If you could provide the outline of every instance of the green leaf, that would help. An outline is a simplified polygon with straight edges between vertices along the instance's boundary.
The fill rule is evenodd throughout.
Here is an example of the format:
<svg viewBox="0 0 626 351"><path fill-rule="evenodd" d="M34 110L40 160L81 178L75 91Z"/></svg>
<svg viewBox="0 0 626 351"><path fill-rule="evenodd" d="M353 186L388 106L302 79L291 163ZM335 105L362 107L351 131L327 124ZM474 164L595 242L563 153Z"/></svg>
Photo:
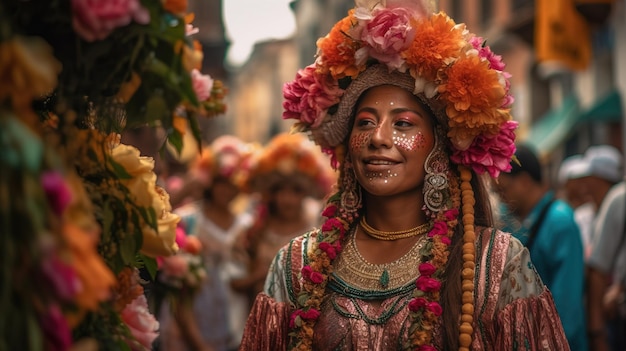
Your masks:
<svg viewBox="0 0 626 351"><path fill-rule="evenodd" d="M152 280L155 280L157 271L158 269L158 265L156 259L142 254L138 254L140 258L143 263L143 265L149 273Z"/></svg>
<svg viewBox="0 0 626 351"><path fill-rule="evenodd" d="M173 128L170 128L167 136L167 140L175 149L180 156L183 146L183 137L181 133L177 130Z"/></svg>
<svg viewBox="0 0 626 351"><path fill-rule="evenodd" d="M198 152L201 153L202 149L202 142L201 137L202 139L202 133L200 128L196 116L191 116L193 117L189 117L189 125L195 140L198 146Z"/></svg>
<svg viewBox="0 0 626 351"><path fill-rule="evenodd" d="M127 172L123 166L115 161L111 158L108 158L107 160L112 169L113 173L120 179L132 179L133 177Z"/></svg>

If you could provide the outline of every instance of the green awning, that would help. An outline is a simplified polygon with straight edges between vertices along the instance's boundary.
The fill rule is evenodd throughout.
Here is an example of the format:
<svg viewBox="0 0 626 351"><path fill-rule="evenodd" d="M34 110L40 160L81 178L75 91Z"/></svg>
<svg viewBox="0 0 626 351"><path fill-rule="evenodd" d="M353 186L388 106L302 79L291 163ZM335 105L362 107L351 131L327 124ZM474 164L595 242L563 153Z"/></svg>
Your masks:
<svg viewBox="0 0 626 351"><path fill-rule="evenodd" d="M614 90L612 92L600 99L590 108L587 111L583 112L580 118L580 122L618 122L622 121L623 111L621 96L618 91Z"/></svg>
<svg viewBox="0 0 626 351"><path fill-rule="evenodd" d="M549 111L533 124L525 142L531 144L539 153L544 154L550 153L557 146L567 139L573 131L575 126L579 121L581 116L578 104L578 99L574 96L570 96L564 100L563 104L559 107Z"/></svg>

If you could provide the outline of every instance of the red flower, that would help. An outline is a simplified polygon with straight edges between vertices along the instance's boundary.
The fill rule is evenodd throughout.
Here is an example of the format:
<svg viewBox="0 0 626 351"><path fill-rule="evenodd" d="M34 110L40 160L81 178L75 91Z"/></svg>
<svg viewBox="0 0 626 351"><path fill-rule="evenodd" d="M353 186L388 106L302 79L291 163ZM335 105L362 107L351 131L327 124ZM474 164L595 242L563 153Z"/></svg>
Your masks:
<svg viewBox="0 0 626 351"><path fill-rule="evenodd" d="M455 208L445 211L444 215L447 221L450 221L456 219L459 213L458 209Z"/></svg>
<svg viewBox="0 0 626 351"><path fill-rule="evenodd" d="M301 315L301 318L309 320L315 320L320 316L320 312L316 309L312 308L305 312L301 312L300 317Z"/></svg>
<svg viewBox="0 0 626 351"><path fill-rule="evenodd" d="M441 286L441 282L436 279L430 278L431 277L420 276L416 281L416 285L418 289L423 291L426 292L430 292L439 290Z"/></svg>
<svg viewBox="0 0 626 351"><path fill-rule="evenodd" d="M329 205L323 210L322 215L323 216L329 218L334 217L336 214L338 209L336 205L332 204L330 205Z"/></svg>
<svg viewBox="0 0 626 351"><path fill-rule="evenodd" d="M323 242L319 244L319 246L320 250L324 251L328 256L331 260L336 258L337 254L336 248L334 246L327 242Z"/></svg>
<svg viewBox="0 0 626 351"><path fill-rule="evenodd" d="M443 310L441 306L438 302L434 301L435 302L429 302L426 306L427 309L437 316L439 316L442 314Z"/></svg>
<svg viewBox="0 0 626 351"><path fill-rule="evenodd" d="M424 276L429 277L433 275L437 269L434 265L428 262L427 262L420 264L419 269L421 275Z"/></svg>
<svg viewBox="0 0 626 351"><path fill-rule="evenodd" d="M409 310L413 312L417 312L428 304L428 302L425 298L421 297L417 298L415 298L410 301L408 305Z"/></svg>
<svg viewBox="0 0 626 351"><path fill-rule="evenodd" d="M430 345L421 345L419 349L419 351L437 351L437 350L434 346Z"/></svg>
<svg viewBox="0 0 626 351"><path fill-rule="evenodd" d="M309 266L308 265L303 267L301 271L304 278L310 281L315 284L319 284L323 282L324 280L324 275L319 272L315 271Z"/></svg>
<svg viewBox="0 0 626 351"><path fill-rule="evenodd" d="M336 218L329 218L322 226L322 231L327 232L327 231L331 231L335 229L339 230L341 234L345 234L345 229L341 221L340 221Z"/></svg>

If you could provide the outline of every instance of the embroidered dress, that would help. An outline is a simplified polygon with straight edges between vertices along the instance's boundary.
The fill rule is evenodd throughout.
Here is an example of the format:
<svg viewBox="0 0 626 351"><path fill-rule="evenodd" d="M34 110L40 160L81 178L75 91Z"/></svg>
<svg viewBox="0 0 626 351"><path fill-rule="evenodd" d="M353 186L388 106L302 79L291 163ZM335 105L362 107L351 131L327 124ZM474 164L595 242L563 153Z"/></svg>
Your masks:
<svg viewBox="0 0 626 351"><path fill-rule="evenodd" d="M477 243L477 265L475 279L476 293L472 350L570 350L554 307L551 294L543 284L531 263L528 252L519 242L508 234L491 229L483 229ZM403 265L407 271L406 276L413 274L413 278L407 283L399 279L393 283L394 275L401 271L390 268L388 289L359 286L359 281L346 272L347 266L342 264L343 255L358 255L349 238L345 249L335 263L335 273L328 286L320 317L313 330L313 350L403 350L408 339L409 323L407 305L418 274L414 268L420 263L409 266ZM285 350L289 342L289 314L298 307L298 294L300 290L301 268L308 263L308 253L317 247L317 230L295 239L282 249L275 258L267 278L264 292L258 295L247 323L240 350ZM441 340L441 331L438 327L434 332L435 346L440 350ZM375 266L368 271L374 276ZM399 260L409 260L406 255ZM377 267L384 272L386 268ZM407 255L412 255L412 248Z"/></svg>

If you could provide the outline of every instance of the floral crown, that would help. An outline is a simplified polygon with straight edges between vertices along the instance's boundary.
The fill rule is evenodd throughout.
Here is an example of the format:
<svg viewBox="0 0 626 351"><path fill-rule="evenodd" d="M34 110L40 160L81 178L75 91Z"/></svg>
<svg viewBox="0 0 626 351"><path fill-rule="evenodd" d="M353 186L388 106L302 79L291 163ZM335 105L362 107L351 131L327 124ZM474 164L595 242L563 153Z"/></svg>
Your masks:
<svg viewBox="0 0 626 351"><path fill-rule="evenodd" d="M355 8L332 28L329 34L317 41L317 61L298 72L294 81L285 84L283 91L285 100L283 118L297 120L296 129L310 133L312 139L328 153L335 154L334 148L341 145L349 131L353 108L358 98L365 90L378 85L392 84L409 90L430 108L447 135L452 153L450 160L456 164L468 166L478 173L487 172L493 177L510 170L510 161L515 151L514 141L517 124L509 113L514 98L510 95L510 74L504 71L505 66L500 57L492 52L483 39L469 32L463 24L457 24L443 12L434 13L425 2L400 0L357 0Z"/></svg>
<svg viewBox="0 0 626 351"><path fill-rule="evenodd" d="M223 135L214 140L209 146L203 148L201 153L196 160L193 166L194 168L207 171L212 178L221 177L226 179L241 187L248 176L251 165L251 161L254 151L254 146L244 142L235 136L229 135Z"/></svg>
<svg viewBox="0 0 626 351"><path fill-rule="evenodd" d="M323 155L315 149L313 144L300 134L287 134L283 133L274 137L263 150L258 153L250 172L248 184L251 189L262 191L280 182L284 182L287 178L293 181L307 182L306 190L313 196L320 198L328 193L334 181L332 170L322 160Z"/></svg>

